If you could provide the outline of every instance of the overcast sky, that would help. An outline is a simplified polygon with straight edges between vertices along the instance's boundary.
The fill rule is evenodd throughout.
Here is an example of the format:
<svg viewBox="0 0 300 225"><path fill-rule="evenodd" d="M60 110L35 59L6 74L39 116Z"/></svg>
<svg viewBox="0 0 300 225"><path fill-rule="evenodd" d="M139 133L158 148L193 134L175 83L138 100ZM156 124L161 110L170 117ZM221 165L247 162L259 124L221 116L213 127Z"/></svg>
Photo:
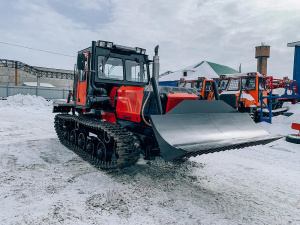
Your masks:
<svg viewBox="0 0 300 225"><path fill-rule="evenodd" d="M271 47L271 55L268 61L268 74L277 77L292 76L293 68L294 49L286 47L288 42L300 41L300 0L284 0L280 1L272 0L174 0L36 0L0 0L1 17L0 34L0 41L69 55L76 57L77 51L90 46L92 40L108 40L121 45L146 48L151 59L153 55L153 49L157 44L161 45L159 51L161 67L161 73L167 70L175 71L185 67L205 60L225 65L238 70L238 63L242 63L242 72L256 71L255 47L264 42ZM49 54L6 45L0 43L0 58L18 60L31 65L72 70L77 58Z"/></svg>

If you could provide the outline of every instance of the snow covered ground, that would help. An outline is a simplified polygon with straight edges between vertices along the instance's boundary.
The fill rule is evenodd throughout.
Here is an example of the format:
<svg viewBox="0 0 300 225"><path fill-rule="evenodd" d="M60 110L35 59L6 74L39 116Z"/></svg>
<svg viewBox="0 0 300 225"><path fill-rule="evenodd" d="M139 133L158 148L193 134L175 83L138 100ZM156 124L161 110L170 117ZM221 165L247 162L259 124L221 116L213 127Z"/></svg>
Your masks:
<svg viewBox="0 0 300 225"><path fill-rule="evenodd" d="M264 146L258 146L198 156L180 165L165 164L159 160L147 164L141 159L136 166L113 172L104 172L96 169L59 143L53 127L52 102L48 102L39 97L19 95L0 101L0 224L300 224L300 146L281 139ZM273 125L263 123L260 125L270 132L280 134L297 133L289 128L292 122L300 122L300 104L290 106L290 111L295 112L291 117L279 116L273 119Z"/></svg>

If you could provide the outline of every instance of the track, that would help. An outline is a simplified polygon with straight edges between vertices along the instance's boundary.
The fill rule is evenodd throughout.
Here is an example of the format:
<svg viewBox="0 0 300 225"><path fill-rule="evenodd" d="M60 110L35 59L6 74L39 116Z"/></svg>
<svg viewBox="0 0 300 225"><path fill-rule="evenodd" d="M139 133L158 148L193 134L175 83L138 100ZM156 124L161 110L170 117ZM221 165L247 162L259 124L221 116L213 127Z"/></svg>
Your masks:
<svg viewBox="0 0 300 225"><path fill-rule="evenodd" d="M55 129L59 139L62 144L73 151L85 160L89 162L96 167L102 169L113 169L127 167L133 165L138 161L140 154L140 145L138 139L130 132L116 124L108 123L92 117L86 116L76 116L65 114L59 114L55 116ZM90 136L90 132L96 134L97 137L93 136Z"/></svg>

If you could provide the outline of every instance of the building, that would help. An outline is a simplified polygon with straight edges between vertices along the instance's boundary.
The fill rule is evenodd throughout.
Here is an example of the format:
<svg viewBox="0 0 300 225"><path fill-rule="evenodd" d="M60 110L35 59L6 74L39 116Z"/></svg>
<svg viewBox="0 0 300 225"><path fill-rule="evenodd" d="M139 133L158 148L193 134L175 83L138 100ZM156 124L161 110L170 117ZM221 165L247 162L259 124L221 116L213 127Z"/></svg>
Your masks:
<svg viewBox="0 0 300 225"><path fill-rule="evenodd" d="M15 86L22 86L27 83L35 82L39 82L40 84L45 83L51 84L57 88L66 89L72 89L74 81L74 72L70 70L54 69L52 68L36 67L28 65L22 62L12 60L0 59L0 85Z"/></svg>
<svg viewBox="0 0 300 225"><path fill-rule="evenodd" d="M194 80L199 78L197 77L205 77L209 79L215 78L219 78L220 75L225 74L234 74L239 72L227 66L219 64L206 61L202 61L202 62L189 66L175 72L164 75L159 78L160 85L169 85L173 86L176 82L176 85L178 81L183 78L187 80Z"/></svg>

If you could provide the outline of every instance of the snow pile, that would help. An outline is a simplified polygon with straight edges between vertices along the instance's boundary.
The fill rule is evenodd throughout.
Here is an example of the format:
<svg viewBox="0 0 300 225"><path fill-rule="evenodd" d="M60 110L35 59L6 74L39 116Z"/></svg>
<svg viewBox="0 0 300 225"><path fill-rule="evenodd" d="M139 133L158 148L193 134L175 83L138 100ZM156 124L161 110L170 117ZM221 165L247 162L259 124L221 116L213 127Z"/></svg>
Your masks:
<svg viewBox="0 0 300 225"><path fill-rule="evenodd" d="M260 126L267 131L273 134L277 134L286 135L291 134L295 134L299 133L295 130L291 129L291 124L294 123L300 123L300 105L299 103L294 105L289 103L288 105L289 111L287 111L294 114L288 117L283 115L279 115L272 118L272 124L267 123L265 122L259 123Z"/></svg>
<svg viewBox="0 0 300 225"><path fill-rule="evenodd" d="M6 99L8 100L4 100L0 101L0 107L10 106L13 107L31 107L35 109L46 108L47 108L50 106L52 106L52 101L48 101L44 98L40 96L32 95L26 94L28 95L16 94L18 95L10 96Z"/></svg>

